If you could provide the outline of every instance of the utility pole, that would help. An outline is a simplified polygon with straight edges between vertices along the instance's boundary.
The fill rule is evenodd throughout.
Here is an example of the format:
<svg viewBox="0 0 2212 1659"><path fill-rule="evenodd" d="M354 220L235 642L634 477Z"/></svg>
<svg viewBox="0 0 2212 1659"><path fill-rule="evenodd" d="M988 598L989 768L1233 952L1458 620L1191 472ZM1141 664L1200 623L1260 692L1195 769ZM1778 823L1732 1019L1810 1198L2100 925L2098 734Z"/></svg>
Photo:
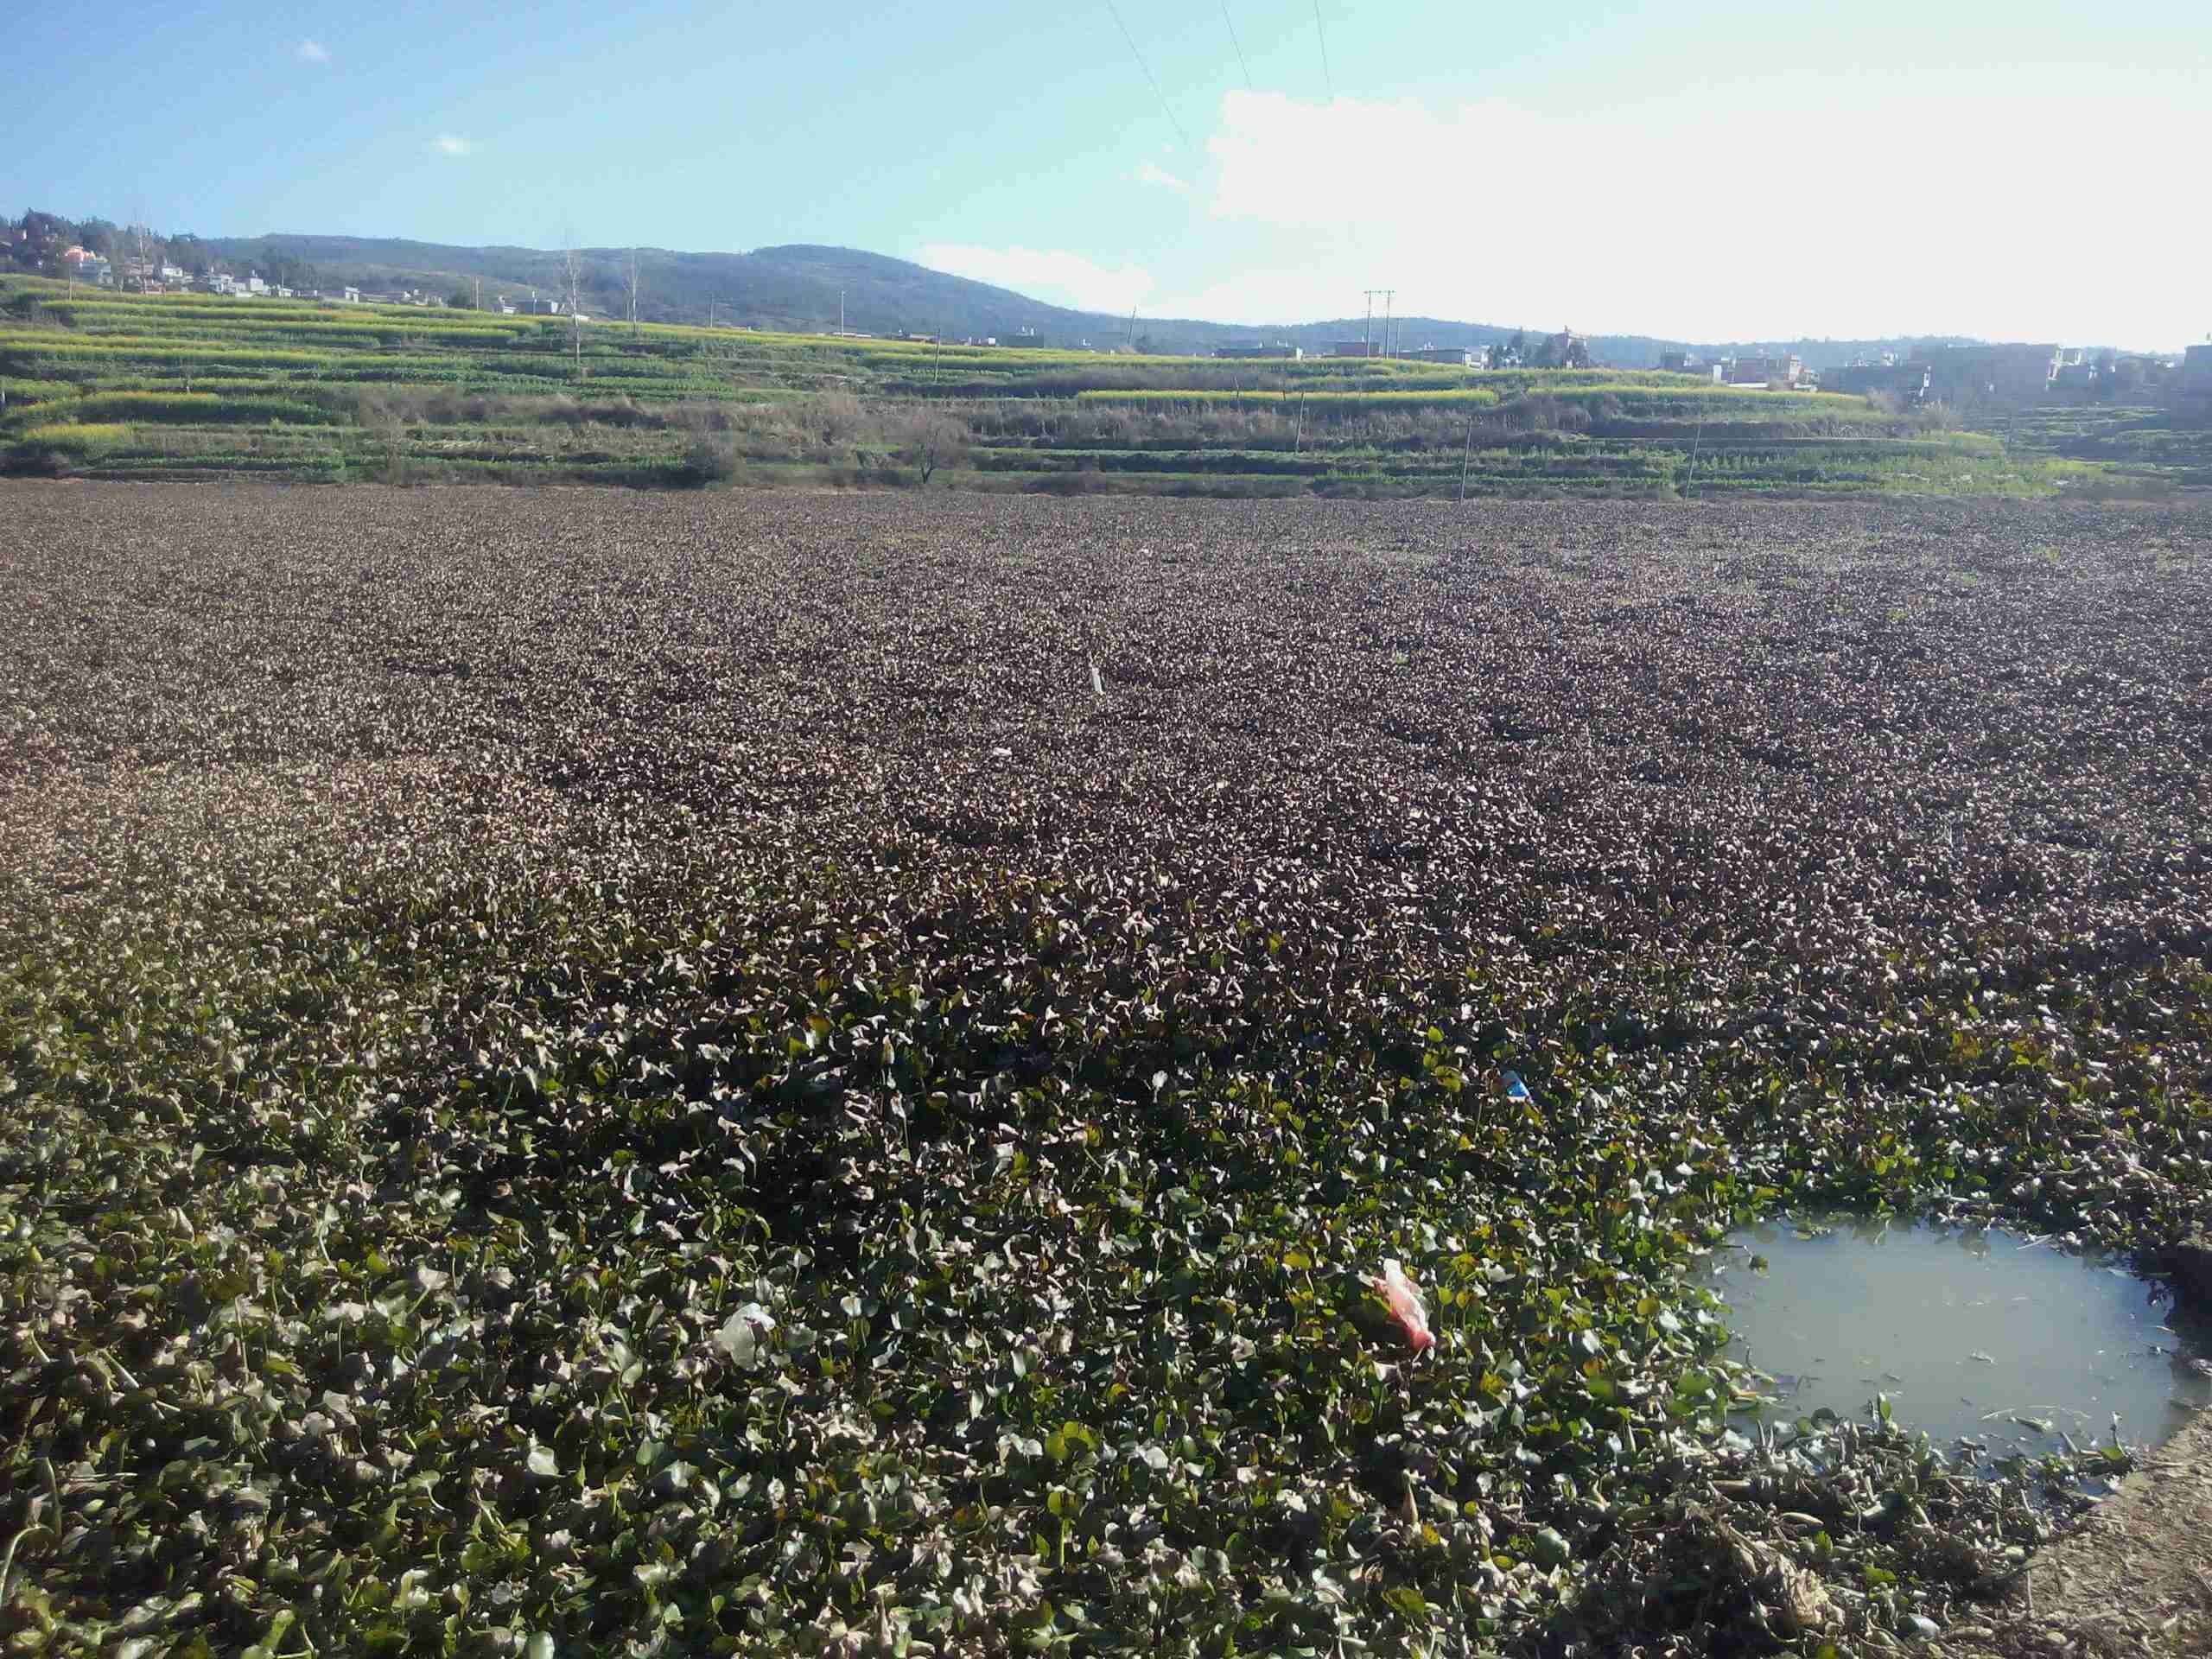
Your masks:
<svg viewBox="0 0 2212 1659"><path fill-rule="evenodd" d="M1134 327L1138 308L1133 305L1128 324L1128 344L1130 350L1134 352Z"/></svg>
<svg viewBox="0 0 2212 1659"><path fill-rule="evenodd" d="M846 326L845 315L845 288L841 285L839 291L838 331L841 335L845 332Z"/></svg>
<svg viewBox="0 0 2212 1659"><path fill-rule="evenodd" d="M638 328L638 277L636 248L630 250L628 283L630 320L634 335Z"/></svg>
<svg viewBox="0 0 2212 1659"><path fill-rule="evenodd" d="M480 276L474 279L473 294L473 308L481 312L480 298L481 282Z"/></svg>
<svg viewBox="0 0 2212 1659"><path fill-rule="evenodd" d="M1373 356L1372 341L1372 301L1375 295L1382 290L1370 289L1364 291L1367 302L1366 321L1363 335L1363 357Z"/></svg>
<svg viewBox="0 0 2212 1659"><path fill-rule="evenodd" d="M1383 341L1383 355L1389 357L1391 352L1391 333L1390 311L1395 295L1395 289L1382 289L1386 298L1386 310Z"/></svg>

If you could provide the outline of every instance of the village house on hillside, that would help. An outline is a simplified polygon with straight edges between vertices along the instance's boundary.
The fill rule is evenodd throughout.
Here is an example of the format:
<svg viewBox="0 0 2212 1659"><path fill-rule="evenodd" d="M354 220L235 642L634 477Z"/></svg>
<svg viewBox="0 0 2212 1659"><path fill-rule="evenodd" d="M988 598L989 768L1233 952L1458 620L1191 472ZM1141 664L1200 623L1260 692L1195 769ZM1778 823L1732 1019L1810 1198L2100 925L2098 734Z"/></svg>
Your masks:
<svg viewBox="0 0 2212 1659"><path fill-rule="evenodd" d="M111 286L114 279L111 264L107 257L79 245L72 245L62 251L60 257L68 273L74 280Z"/></svg>
<svg viewBox="0 0 2212 1659"><path fill-rule="evenodd" d="M2047 393L2061 365L2061 350L2056 344L2002 344L1946 346L1930 358L1931 391L1945 403L1980 401L2037 402Z"/></svg>
<svg viewBox="0 0 2212 1659"><path fill-rule="evenodd" d="M1520 335L1501 353L1493 355L1494 366L1527 366L1532 368L1587 369L1592 365L1588 338L1567 327L1557 333L1536 338L1532 343L1525 343ZM1523 351L1516 357L1511 351L1512 344L1523 343ZM1501 359L1506 357L1515 358L1510 363Z"/></svg>
<svg viewBox="0 0 2212 1659"><path fill-rule="evenodd" d="M1483 350L1484 362L1478 365L1477 353L1481 348L1425 345L1420 347L1399 349L1391 354L1400 359L1458 366L1486 366L1487 352Z"/></svg>
<svg viewBox="0 0 2212 1659"><path fill-rule="evenodd" d="M1770 354L1745 354L1732 359L1723 359L1726 384L1734 386L1796 387L1805 375L1802 359L1796 355Z"/></svg>
<svg viewBox="0 0 2212 1659"><path fill-rule="evenodd" d="M2212 342L2188 346L2173 382L2173 396L2177 406L2194 414L2196 418L2212 420Z"/></svg>
<svg viewBox="0 0 2212 1659"><path fill-rule="evenodd" d="M1924 362L1858 364L1822 370L1820 380L1824 390L1862 396L1875 393L1893 394L1916 404L1926 399L1930 379L1930 367Z"/></svg>

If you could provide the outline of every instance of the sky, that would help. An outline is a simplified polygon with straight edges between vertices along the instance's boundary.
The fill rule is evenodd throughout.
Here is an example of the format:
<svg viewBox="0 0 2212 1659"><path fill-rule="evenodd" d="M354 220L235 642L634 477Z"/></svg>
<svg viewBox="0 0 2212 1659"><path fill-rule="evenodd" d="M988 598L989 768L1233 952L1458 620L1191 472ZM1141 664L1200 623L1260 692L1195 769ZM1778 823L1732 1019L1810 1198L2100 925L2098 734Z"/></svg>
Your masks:
<svg viewBox="0 0 2212 1659"><path fill-rule="evenodd" d="M1255 325L1360 315L1372 288L1401 315L1715 342L1941 334L2174 350L2212 332L2212 9L2202 0L1863 0L1834 8L1726 0L1479 7L1460 0L1077 0L1075 4L549 4L493 12L459 3L284 8L206 0L28 7L13 22L0 203L214 235L310 232L456 243L736 250L811 241L889 253L1082 308Z"/></svg>

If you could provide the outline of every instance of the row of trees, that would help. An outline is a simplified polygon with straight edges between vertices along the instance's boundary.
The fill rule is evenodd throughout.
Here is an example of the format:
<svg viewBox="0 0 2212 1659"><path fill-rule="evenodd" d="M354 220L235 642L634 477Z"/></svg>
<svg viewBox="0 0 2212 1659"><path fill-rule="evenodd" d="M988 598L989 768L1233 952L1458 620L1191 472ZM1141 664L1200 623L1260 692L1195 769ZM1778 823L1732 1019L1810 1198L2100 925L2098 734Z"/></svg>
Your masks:
<svg viewBox="0 0 2212 1659"><path fill-rule="evenodd" d="M194 280L218 270L245 274L236 263L218 257L201 238L188 232L164 235L141 223L122 224L98 216L79 220L43 210L29 209L17 219L0 220L0 269L61 278L72 274L65 256L73 247L108 260L119 282L133 270L154 271L165 264L175 265ZM317 269L308 261L286 252L270 251L251 260L251 268L271 283L295 288L313 288L321 280Z"/></svg>

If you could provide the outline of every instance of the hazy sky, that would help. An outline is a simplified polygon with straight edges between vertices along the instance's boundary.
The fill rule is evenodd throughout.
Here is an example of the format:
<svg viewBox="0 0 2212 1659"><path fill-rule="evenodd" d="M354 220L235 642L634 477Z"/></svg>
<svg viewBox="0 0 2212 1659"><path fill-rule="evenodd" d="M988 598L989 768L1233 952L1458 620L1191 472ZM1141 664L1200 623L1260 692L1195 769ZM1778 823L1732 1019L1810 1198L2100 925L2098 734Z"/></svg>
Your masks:
<svg viewBox="0 0 2212 1659"><path fill-rule="evenodd" d="M1421 0L1080 0L1074 5L549 5L490 10L406 3L304 7L131 1L95 8L32 4L12 19L0 201L221 234L317 232L461 242L740 249L808 240L895 253L1069 304L1254 323L1357 314L1365 288L1394 288L1400 314L1711 340L1936 333L2174 348L2212 331L2212 7L2204 0L1864 0L1834 8L1736 0L1498 7Z"/></svg>

